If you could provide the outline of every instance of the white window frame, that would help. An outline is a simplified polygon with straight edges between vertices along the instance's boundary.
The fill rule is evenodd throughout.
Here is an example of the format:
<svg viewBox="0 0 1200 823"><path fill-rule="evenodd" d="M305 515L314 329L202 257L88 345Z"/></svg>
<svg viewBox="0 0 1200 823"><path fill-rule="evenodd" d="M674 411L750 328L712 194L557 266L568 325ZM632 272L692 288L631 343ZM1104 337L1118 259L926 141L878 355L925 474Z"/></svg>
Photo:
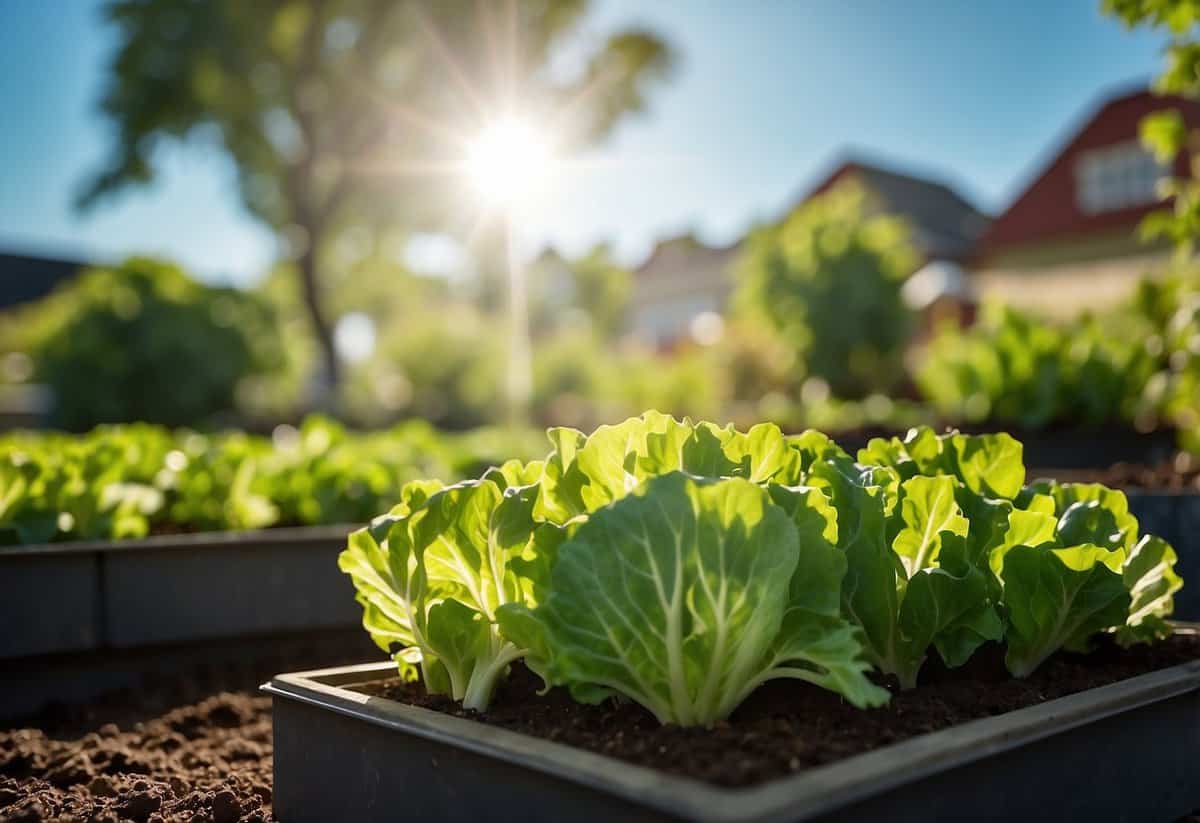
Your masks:
<svg viewBox="0 0 1200 823"><path fill-rule="evenodd" d="M1090 215L1122 210L1158 202L1157 182L1168 173L1167 167L1157 161L1153 154L1134 139L1081 153L1075 164L1075 190L1076 202L1083 213Z"/></svg>

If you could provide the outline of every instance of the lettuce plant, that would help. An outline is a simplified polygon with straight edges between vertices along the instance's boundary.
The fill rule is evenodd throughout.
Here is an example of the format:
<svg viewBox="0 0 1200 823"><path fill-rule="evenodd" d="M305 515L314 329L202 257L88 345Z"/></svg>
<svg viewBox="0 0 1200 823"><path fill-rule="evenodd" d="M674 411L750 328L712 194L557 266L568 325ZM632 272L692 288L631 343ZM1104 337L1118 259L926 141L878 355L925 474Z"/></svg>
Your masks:
<svg viewBox="0 0 1200 823"><path fill-rule="evenodd" d="M552 684L581 684L575 694L591 700L613 692L637 701L664 723L707 726L727 716L755 687L772 678L799 678L836 691L860 707L885 703L888 693L867 680L856 630L839 615L838 589L846 564L828 536L837 530L833 510L818 490L778 487L774 495L743 478L702 480L675 471L640 484L618 502L596 512L561 546L545 602L534 611L515 604L502 610L501 624L542 657L533 664Z"/></svg>
<svg viewBox="0 0 1200 823"><path fill-rule="evenodd" d="M1149 534L1139 539L1137 521L1129 512L1125 494L1098 484L1061 484L1041 480L1024 490L1016 502L1023 508L1012 511L1009 537L992 555L991 566L1004 585L1004 601L1009 618L1007 665L1016 676L1026 675L1057 649L1086 650L1090 636L1103 631L1115 632L1119 641L1126 644L1154 639L1169 632L1164 619L1173 609L1173 595L1183 584L1174 568L1176 553L1166 542Z"/></svg>
<svg viewBox="0 0 1200 823"><path fill-rule="evenodd" d="M944 482L957 482L956 495L969 520L967 555L976 567L990 571L990 588L1004 622L1007 667L1016 676L1026 676L1059 648L1082 652L1096 633L1112 631L1123 644L1153 639L1168 632L1163 618L1171 613L1173 595L1183 584L1174 570L1175 551L1157 536L1138 537L1138 524L1123 493L1097 484L1060 484L1045 480L1026 486L1020 444L1005 434L970 437L956 433L939 436L924 428L911 431L906 439L874 440L858 454L862 462L873 462L905 478L945 478Z"/></svg>
<svg viewBox="0 0 1200 823"><path fill-rule="evenodd" d="M84 539L140 538L158 531L218 531L288 525L362 523L395 501L406 482L427 476L456 481L492 463L500 438L520 455L529 448L511 433L485 429L463 434L441 434L426 424L412 421L378 432L354 433L323 417L311 416L297 429L273 438L235 431L205 434L148 424L105 425L81 435L22 431L0 434L0 545Z"/></svg>
<svg viewBox="0 0 1200 823"><path fill-rule="evenodd" d="M350 535L348 548L339 556L339 567L352 577L364 615L364 626L384 651L399 643L398 661L419 665L424 683L431 693L447 694L472 709L485 710L499 678L525 651L502 636L496 621L497 610L509 603L533 604L562 532L557 527L532 521L536 486L507 486L503 471L435 491L436 484L408 484L403 501L389 514Z"/></svg>
<svg viewBox="0 0 1200 823"><path fill-rule="evenodd" d="M931 477L915 476L892 486L865 486L828 462L815 464L808 479L819 488L827 489L837 512L839 545L846 555L848 570L842 594L846 614L865 631L871 661L883 672L896 676L902 688L912 688L931 648L935 648L948 666L960 666L984 641L1001 639L1002 627L991 598L987 578L977 556L972 557L967 537L970 524L955 499L956 481L948 476ZM889 508L887 497L895 497Z"/></svg>
<svg viewBox="0 0 1200 823"><path fill-rule="evenodd" d="M1025 676L1058 649L1083 650L1096 633L1111 632L1123 643L1150 641L1164 634L1178 580L1171 548L1156 537L1141 537L1123 494L1098 486L1026 482L1021 445L1006 435L968 436L916 428L906 437L874 440L854 459L819 431L787 436L768 423L743 431L650 413L586 434L570 429L550 429L551 452L543 462L507 462L476 480L445 487L433 482L408 483L396 508L352 536L339 564L353 579L368 632L404 666L416 665L427 688L482 711L511 663L521 660L550 686L562 686L581 702L620 697L638 702L664 723L708 726L726 717L758 686L771 679L798 679L829 689L860 708L880 705L889 694L867 675L872 667L910 689L931 653L954 668L988 642L1005 644L1009 669Z"/></svg>

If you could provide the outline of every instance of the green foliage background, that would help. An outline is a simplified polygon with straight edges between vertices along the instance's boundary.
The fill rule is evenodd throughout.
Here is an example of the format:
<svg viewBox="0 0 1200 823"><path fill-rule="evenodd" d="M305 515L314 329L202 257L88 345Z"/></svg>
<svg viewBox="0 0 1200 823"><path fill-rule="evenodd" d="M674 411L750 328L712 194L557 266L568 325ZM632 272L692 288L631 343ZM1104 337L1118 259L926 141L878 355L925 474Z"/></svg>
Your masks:
<svg viewBox="0 0 1200 823"><path fill-rule="evenodd" d="M26 352L34 359L34 379L46 383L54 392L53 421L64 428L79 430L104 422L143 421L173 425L198 424L233 410L241 380L277 369L283 359L273 310L264 300L237 289L201 285L171 263L145 258L131 258L117 267L89 269L41 302L18 310L4 319L3 348Z"/></svg>
<svg viewBox="0 0 1200 823"><path fill-rule="evenodd" d="M903 223L893 217L873 213L868 193L854 183L843 183L804 204L778 224L761 228L752 234L738 272L741 306L765 319L797 353L807 373L827 381L836 396L854 398L891 387L902 372L903 351L912 327L912 318L900 295L901 284L919 262Z"/></svg>

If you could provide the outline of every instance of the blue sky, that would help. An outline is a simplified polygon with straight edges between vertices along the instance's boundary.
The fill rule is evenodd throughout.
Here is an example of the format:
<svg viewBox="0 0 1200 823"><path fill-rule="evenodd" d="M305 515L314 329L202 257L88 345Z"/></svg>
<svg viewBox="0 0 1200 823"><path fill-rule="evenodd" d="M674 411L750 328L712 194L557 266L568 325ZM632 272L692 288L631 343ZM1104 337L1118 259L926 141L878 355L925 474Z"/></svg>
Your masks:
<svg viewBox="0 0 1200 823"><path fill-rule="evenodd" d="M986 209L1001 209L1102 95L1146 82L1160 69L1162 37L1128 31L1099 13L1097 0L984 0L838 1L595 0L585 37L597 37L617 26L635 23L654 29L675 44L682 60L672 82L660 90L648 114L629 121L581 163L568 166L521 228L523 246L531 249L549 241L575 252L598 240L611 240L625 259L636 262L658 236L691 228L711 242L729 242L752 221L776 215L848 150L951 181ZM232 168L223 157L194 145L166 151L161 179L149 188L132 190L84 216L71 205L83 177L104 157L111 131L95 108L115 36L100 17L101 0L0 1L0 249L105 258L141 251L174 256L210 279L252 283L274 257L273 238L242 211L234 192Z"/></svg>

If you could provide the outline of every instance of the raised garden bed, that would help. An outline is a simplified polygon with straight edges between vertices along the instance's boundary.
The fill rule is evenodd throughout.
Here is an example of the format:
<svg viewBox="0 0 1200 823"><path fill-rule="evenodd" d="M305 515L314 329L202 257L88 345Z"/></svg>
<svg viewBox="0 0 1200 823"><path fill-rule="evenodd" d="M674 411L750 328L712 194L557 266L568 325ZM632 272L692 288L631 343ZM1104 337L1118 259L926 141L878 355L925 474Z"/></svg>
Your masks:
<svg viewBox="0 0 1200 823"><path fill-rule="evenodd" d="M351 527L332 526L225 533L168 535L128 541L90 541L0 548L0 623L23 628L0 636L0 660L40 655L274 633L358 626L361 615L354 603L352 585L337 571L336 558Z"/></svg>
<svg viewBox="0 0 1200 823"><path fill-rule="evenodd" d="M275 698L275 810L283 820L487 819L499 809L518 810L528 820L936 820L1089 819L1172 820L1200 806L1195 764L1200 756L1200 635L1190 626L1161 646L1122 651L1113 647L1086 657L1060 653L1027 680L1014 680L986 657L960 671L930 671L927 682L883 708L863 712L806 683L782 683L764 688L713 730L663 726L636 705L581 706L559 691L538 698L536 677L518 673L500 689L493 709L480 716L398 679L393 665L376 664L278 676L264 689Z"/></svg>
<svg viewBox="0 0 1200 823"><path fill-rule="evenodd" d="M269 644L239 665L190 670L177 665L173 673L85 703L60 706L0 727L0 821L62 820L73 813L79 819L118 819L178 821L256 821L293 819L272 780L273 744L271 699L245 691L282 667L316 663L316 658L283 653L278 644ZM596 731L612 718L629 717L622 734L596 734L597 749L607 742L635 761L653 757L663 735L679 737L673 745L706 753L698 743L705 733L664 730L629 708L590 707L580 732ZM752 726L746 734L770 739L786 729L778 714L783 701L803 695L828 697L798 684L768 690L714 734L727 736L744 723ZM1021 697L1010 692L997 703L983 703L966 687L929 670L930 682L951 721L1005 708ZM516 698L523 687L519 673L501 690L489 719L508 735L539 722ZM418 819L407 801L397 804L394 791L383 784L374 795L378 806L406 819ZM518 807L505 788L503 794L488 794L490 804L476 819L495 819ZM438 704L409 685L407 695L425 708L420 712L478 728L479 722L437 714ZM439 757L438 782L463 794L462 781L445 770L465 753ZM1047 665L1090 677L1097 666L1063 656ZM1039 673L1022 689L1029 699L1052 698ZM522 810L523 820L549 817L562 806L545 807L540 803ZM556 691L538 701L553 718L567 699ZM585 816L588 793L578 788L569 818ZM833 701L830 725L841 724L849 710ZM875 715L882 725L910 713L884 710ZM1079 757L1072 751L1053 767L1050 779ZM325 819L351 819L357 810L351 806ZM395 670L389 665L379 683L382 692ZM350 787L330 793L330 802L349 795ZM1119 809L1090 817L1098 821L1118 816ZM1128 767L1114 778L1131 787ZM877 819L895 819L897 808L887 810ZM370 699L360 692L350 692L360 704ZM1158 760L1147 760L1136 768L1154 768ZM588 755L611 766L611 758ZM917 720L906 728L921 733ZM1194 784L1191 779L1178 781L1181 788ZM1128 819L1155 819L1141 813Z"/></svg>

